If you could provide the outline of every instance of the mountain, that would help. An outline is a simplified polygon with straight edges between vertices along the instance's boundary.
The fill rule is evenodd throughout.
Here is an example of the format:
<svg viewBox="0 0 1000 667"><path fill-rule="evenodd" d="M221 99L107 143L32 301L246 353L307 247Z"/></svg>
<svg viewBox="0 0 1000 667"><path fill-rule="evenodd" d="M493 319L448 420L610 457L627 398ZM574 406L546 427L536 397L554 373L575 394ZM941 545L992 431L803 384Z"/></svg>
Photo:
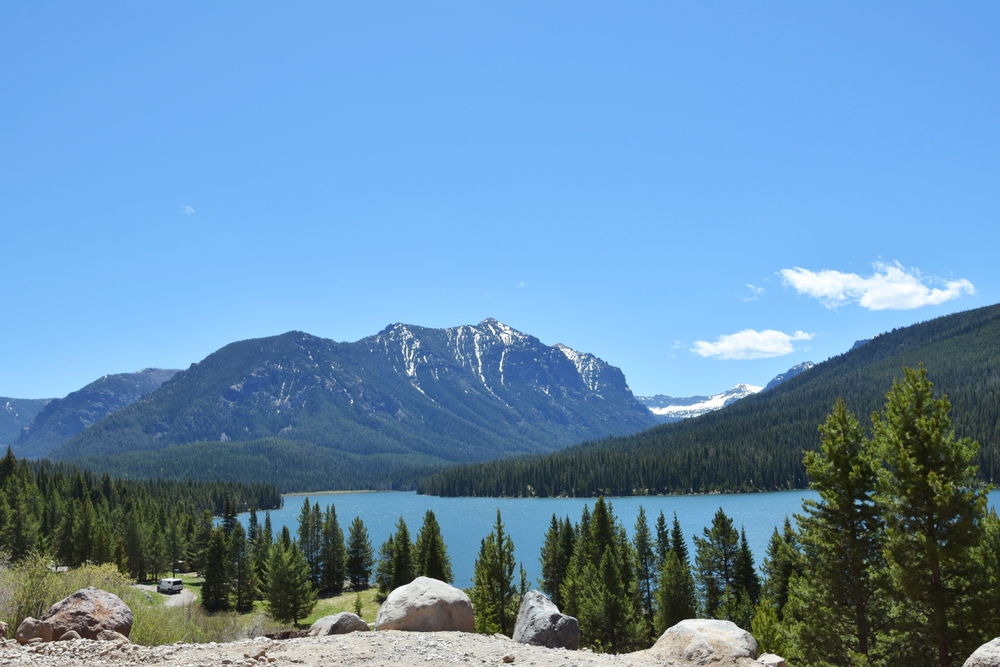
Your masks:
<svg viewBox="0 0 1000 667"><path fill-rule="evenodd" d="M736 401L761 391L761 387L741 383L731 389L721 393L710 396L698 396L682 398L678 398L662 395L647 397L637 397L656 417L660 423L669 423L699 416L708 412L720 409Z"/></svg>
<svg viewBox="0 0 1000 667"><path fill-rule="evenodd" d="M769 382L764 388L765 391L773 389L782 383L799 375L803 372L814 367L814 363L810 361L806 361L794 366L787 371L778 375ZM855 346L850 349L854 350L859 346L855 342Z"/></svg>
<svg viewBox="0 0 1000 667"><path fill-rule="evenodd" d="M322 447L324 461L341 460L341 467L353 468L361 457L385 472L406 465L439 466L456 462L478 461L517 454L549 452L582 440L636 432L656 423L647 409L633 397L620 370L593 356L559 344L550 346L491 318L478 324L437 330L398 323L356 343L341 343L299 332L229 344L176 376L141 401L110 415L48 454L55 459L87 459L87 466L108 468L127 464L134 475L149 470L133 452L208 442L221 443L267 441L269 446L303 455L302 446ZM282 488L289 491L302 481L290 470ZM169 452L155 457L173 474ZM177 460L192 461L190 447ZM212 456L201 446L198 456Z"/></svg>
<svg viewBox="0 0 1000 667"><path fill-rule="evenodd" d="M937 395L946 394L952 405L953 427L959 437L972 437L981 445L978 461L981 479L990 482L1000 477L1000 304L946 316L884 333L849 351L810 368L776 386L699 417L655 427L634 435L591 441L552 454L452 468L421 482L417 491L434 494L491 496L616 495L754 491L805 488L808 483L802 463L803 451L819 447L818 428L840 396L868 429L872 412L884 408L885 394L906 367L925 365Z"/></svg>
<svg viewBox="0 0 1000 667"><path fill-rule="evenodd" d="M13 441L20 433L23 428L27 427L38 412L53 399L21 399L0 397L0 445L5 445Z"/></svg>
<svg viewBox="0 0 1000 667"><path fill-rule="evenodd" d="M67 440L108 415L136 402L157 388L179 371L150 368L133 373L106 375L64 398L48 401L11 444L16 457L35 458L44 455Z"/></svg>

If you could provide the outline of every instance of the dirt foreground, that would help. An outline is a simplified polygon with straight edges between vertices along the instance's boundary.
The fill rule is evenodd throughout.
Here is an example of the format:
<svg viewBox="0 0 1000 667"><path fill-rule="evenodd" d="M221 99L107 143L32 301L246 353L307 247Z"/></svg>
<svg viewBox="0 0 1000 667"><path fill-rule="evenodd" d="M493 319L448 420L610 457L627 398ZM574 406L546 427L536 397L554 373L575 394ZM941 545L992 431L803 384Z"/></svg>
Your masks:
<svg viewBox="0 0 1000 667"><path fill-rule="evenodd" d="M156 647L146 647L133 644L100 641L76 640L20 646L13 639L0 640L0 666L87 667L163 664L179 667L251 667L301 665L309 667L343 666L352 667L393 667L407 665L438 667L457 665L520 665L538 667L575 667L606 666L631 667L668 666L673 664L643 651L618 656L524 645L499 635L487 636L455 632L423 633L383 631L281 641L262 638L223 644L174 644Z"/></svg>

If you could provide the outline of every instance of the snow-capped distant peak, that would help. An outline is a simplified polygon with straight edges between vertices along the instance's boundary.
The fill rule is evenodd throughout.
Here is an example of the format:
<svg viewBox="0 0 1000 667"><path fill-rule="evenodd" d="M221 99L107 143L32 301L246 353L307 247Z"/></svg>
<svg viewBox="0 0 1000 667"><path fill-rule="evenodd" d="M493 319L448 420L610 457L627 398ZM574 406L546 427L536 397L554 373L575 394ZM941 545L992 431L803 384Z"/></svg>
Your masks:
<svg viewBox="0 0 1000 667"><path fill-rule="evenodd" d="M685 398L674 398L662 395L649 397L636 397L640 402L644 403L651 412L663 421L675 421L699 416L708 412L720 409L750 395L760 392L764 387L741 383L731 389L708 397L700 396Z"/></svg>

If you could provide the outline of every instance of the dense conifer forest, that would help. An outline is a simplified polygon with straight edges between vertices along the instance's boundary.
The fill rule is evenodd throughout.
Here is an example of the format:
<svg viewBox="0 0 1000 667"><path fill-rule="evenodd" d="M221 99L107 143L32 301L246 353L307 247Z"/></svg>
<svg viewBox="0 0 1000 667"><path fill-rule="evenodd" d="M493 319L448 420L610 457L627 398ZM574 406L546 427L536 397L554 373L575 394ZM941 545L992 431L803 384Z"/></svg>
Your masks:
<svg viewBox="0 0 1000 667"><path fill-rule="evenodd" d="M872 412L879 408L894 379L902 376L904 367L925 366L954 407L956 432L981 443L977 463L982 481L1000 480L1000 305L951 315L879 335L866 344L820 364L773 389L741 400L722 410L677 423L662 425L634 435L587 442L550 455L525 457L454 467L420 482L417 492L445 496L580 496L762 491L805 488L807 481L802 452L816 449L819 443L816 427L840 397L868 428Z"/></svg>
<svg viewBox="0 0 1000 667"><path fill-rule="evenodd" d="M0 462L0 552L14 563L37 553L48 554L56 565L72 567L83 564L115 563L123 571L138 579L145 579L170 571L178 561L186 561L199 516L223 514L227 507L245 511L251 508L271 509L281 507L281 494L276 486L257 483L232 483L196 481L132 480L113 478L106 473L99 475L69 465L18 460L9 449Z"/></svg>

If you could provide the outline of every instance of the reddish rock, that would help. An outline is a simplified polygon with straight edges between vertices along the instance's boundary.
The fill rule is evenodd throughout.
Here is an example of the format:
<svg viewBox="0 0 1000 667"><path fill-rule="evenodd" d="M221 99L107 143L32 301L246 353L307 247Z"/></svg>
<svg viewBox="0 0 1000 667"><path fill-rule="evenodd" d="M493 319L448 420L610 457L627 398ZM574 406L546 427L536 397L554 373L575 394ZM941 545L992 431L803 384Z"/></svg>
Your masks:
<svg viewBox="0 0 1000 667"><path fill-rule="evenodd" d="M114 594L91 587L78 591L52 606L41 619L52 626L54 639L59 639L65 632L76 631L82 638L97 640L102 631L113 631L128 639L133 623L133 614L126 604Z"/></svg>

